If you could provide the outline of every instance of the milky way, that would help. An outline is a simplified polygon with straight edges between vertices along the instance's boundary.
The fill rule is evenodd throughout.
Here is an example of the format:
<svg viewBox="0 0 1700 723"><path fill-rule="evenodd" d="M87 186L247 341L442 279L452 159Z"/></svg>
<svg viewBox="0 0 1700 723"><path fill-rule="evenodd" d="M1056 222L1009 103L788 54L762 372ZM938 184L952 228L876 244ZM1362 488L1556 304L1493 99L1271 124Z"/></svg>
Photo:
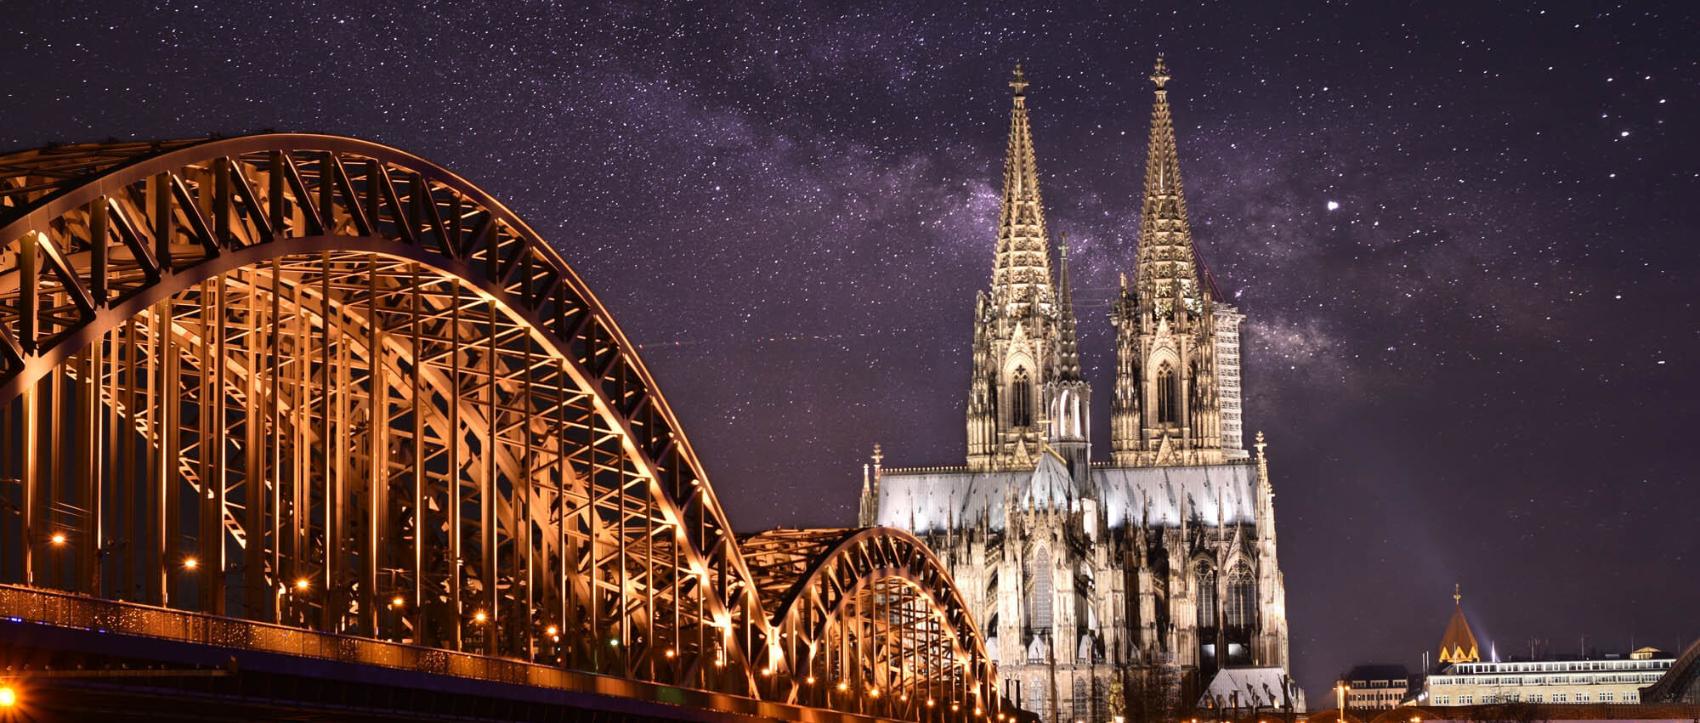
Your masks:
<svg viewBox="0 0 1700 723"><path fill-rule="evenodd" d="M1213 3L1209 9L1115 3L1064 9L894 6L846 12L826 4L506 5L495 3L6 3L0 6L0 145L234 133L268 129L340 132L393 144L449 166L504 200L561 249L641 347L739 528L851 524L863 459L876 441L900 464L961 462L972 297L990 275L1011 66L1024 61L1049 221L1071 244L1085 361L1098 393L1097 448L1104 451L1112 339L1106 313L1120 273L1131 272L1154 55L1167 54L1189 208L1201 252L1222 290L1247 312L1247 428L1269 433L1296 672L1314 694L1353 662L1416 662L1440 635L1455 580L1478 627L1506 654L1539 637L1555 652L1649 644L1669 649L1700 635L1699 485L1693 460L1700 330L1692 282L1700 266L1700 55L1693 52L1700 18L1689 3L1549 3L1491 9L1482 3Z"/></svg>

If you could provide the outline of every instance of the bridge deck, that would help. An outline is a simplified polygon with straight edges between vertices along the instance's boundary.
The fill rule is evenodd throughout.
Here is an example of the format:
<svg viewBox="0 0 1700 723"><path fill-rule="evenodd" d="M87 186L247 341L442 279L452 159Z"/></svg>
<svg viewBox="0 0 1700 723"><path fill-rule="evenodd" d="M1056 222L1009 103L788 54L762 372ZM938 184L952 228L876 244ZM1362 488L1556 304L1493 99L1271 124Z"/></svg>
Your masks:
<svg viewBox="0 0 1700 723"><path fill-rule="evenodd" d="M580 672L526 662L347 636L10 585L0 585L0 665L9 668L2 676L43 712L102 714L180 719L191 702L202 716L260 718L316 712L371 720L435 718L509 720L635 720L863 722L876 718Z"/></svg>

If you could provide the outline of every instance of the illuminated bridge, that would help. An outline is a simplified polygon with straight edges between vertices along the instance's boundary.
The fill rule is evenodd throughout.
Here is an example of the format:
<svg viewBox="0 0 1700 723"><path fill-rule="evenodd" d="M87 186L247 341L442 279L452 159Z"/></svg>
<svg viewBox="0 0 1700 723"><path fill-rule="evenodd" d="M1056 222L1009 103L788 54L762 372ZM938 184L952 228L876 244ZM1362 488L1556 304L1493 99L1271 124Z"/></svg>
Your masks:
<svg viewBox="0 0 1700 723"><path fill-rule="evenodd" d="M0 677L22 712L42 717L110 712L237 717L596 719L995 720L1003 717L981 638L946 573L917 539L895 530L780 530L739 539L656 384L606 311L559 253L501 203L452 172L394 148L340 136L265 134L224 139L59 146L0 156Z"/></svg>

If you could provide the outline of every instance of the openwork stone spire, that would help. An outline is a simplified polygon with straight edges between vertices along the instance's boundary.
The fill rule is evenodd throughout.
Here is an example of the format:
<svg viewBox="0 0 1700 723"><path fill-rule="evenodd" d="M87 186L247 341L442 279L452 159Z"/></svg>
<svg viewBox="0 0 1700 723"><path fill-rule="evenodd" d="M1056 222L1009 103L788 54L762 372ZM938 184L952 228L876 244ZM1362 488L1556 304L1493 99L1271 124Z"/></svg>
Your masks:
<svg viewBox="0 0 1700 723"><path fill-rule="evenodd" d="M1057 289L1059 300L1059 345L1058 355L1059 379L1063 381L1078 381L1082 379L1076 325L1069 274L1068 248L1065 234L1059 249L1060 254Z"/></svg>
<svg viewBox="0 0 1700 723"><path fill-rule="evenodd" d="M1018 63L1009 86L1013 89L1013 104L1006 157L996 260L992 284L992 297L995 304L1049 302L1052 294L1047 236L1025 94L1028 84Z"/></svg>
<svg viewBox="0 0 1700 723"><path fill-rule="evenodd" d="M1173 318L1177 299L1194 313L1201 310L1199 270L1188 223L1173 123L1166 88L1170 75L1160 55L1150 78L1155 86L1155 97L1150 130L1140 232L1138 246L1135 291L1141 302L1150 306L1161 320Z"/></svg>

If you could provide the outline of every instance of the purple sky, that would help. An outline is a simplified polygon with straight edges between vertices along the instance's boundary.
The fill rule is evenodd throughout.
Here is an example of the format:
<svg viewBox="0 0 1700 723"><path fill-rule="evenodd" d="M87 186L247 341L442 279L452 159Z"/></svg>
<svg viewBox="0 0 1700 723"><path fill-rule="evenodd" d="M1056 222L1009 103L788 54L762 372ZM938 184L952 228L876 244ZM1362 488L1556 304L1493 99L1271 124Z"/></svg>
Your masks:
<svg viewBox="0 0 1700 723"><path fill-rule="evenodd" d="M1024 61L1050 228L1070 235L1085 362L1097 390L1096 426L1104 449L1113 335L1106 316L1118 273L1131 272L1154 55L1166 52L1192 228L1221 289L1247 312L1248 429L1269 433L1296 672L1314 693L1353 662L1406 662L1438 642L1456 580L1479 633L1507 655L1543 638L1555 652L1652 644L1669 649L1700 635L1700 487L1693 466L1700 326L1693 295L1700 264L1700 56L1693 47L1700 14L1690 3L1341 3L1097 4L1064 9L895 6L847 12L825 3L623 5L279 3L8 3L0 33L0 146L282 129L338 132L395 144L453 168L507 202L564 252L642 349L740 528L851 524L861 461L876 440L898 464L961 462L972 296L989 278L1011 65Z"/></svg>

